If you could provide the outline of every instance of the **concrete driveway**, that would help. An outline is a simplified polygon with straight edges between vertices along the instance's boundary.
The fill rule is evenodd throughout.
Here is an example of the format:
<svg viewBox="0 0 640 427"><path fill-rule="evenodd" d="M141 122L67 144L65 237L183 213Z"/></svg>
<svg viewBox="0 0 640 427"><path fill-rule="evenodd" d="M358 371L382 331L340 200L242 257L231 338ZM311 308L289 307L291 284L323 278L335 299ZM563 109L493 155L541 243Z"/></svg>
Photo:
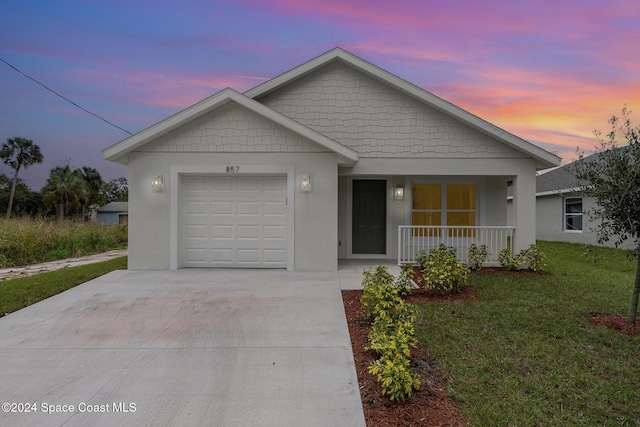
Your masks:
<svg viewBox="0 0 640 427"><path fill-rule="evenodd" d="M260 270L185 269L176 271L116 271L0 319L0 400L3 404L0 425L25 426L284 426L365 426L358 385L341 297L340 273L306 273ZM348 274L343 287L357 286L356 275Z"/></svg>

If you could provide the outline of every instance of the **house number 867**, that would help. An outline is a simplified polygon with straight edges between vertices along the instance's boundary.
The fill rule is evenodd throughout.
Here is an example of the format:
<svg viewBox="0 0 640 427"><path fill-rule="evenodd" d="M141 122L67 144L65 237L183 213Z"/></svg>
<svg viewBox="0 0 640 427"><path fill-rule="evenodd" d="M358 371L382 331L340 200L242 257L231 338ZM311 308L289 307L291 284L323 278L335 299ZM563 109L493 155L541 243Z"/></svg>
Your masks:
<svg viewBox="0 0 640 427"><path fill-rule="evenodd" d="M226 166L226 173L238 173L239 171L239 166Z"/></svg>

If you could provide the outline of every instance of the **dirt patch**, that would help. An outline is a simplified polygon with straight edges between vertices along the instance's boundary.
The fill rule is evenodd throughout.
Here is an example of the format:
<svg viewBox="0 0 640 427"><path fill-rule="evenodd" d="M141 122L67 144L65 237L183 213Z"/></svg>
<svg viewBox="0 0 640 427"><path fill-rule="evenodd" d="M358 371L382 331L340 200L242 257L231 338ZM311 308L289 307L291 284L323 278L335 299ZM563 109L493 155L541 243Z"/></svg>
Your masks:
<svg viewBox="0 0 640 427"><path fill-rule="evenodd" d="M344 307L350 334L366 423L370 427L425 426L456 427L469 425L461 414L457 404L446 392L444 386L447 375L435 368L434 363L423 348L413 349L411 363L413 371L420 377L421 385L420 389L414 393L413 397L404 402L392 402L381 393L381 388L375 376L367 371L368 366L376 357L374 352L364 350L370 328L364 320L364 310L360 303L361 290L342 291ZM406 302L449 301L460 299L477 299L477 295L468 287L463 293L451 295L442 295L422 290L415 290Z"/></svg>
<svg viewBox="0 0 640 427"><path fill-rule="evenodd" d="M596 313L591 316L588 320L591 324L602 326L614 330L623 332L635 337L640 336L640 324L631 324L626 322L626 318L622 316Z"/></svg>

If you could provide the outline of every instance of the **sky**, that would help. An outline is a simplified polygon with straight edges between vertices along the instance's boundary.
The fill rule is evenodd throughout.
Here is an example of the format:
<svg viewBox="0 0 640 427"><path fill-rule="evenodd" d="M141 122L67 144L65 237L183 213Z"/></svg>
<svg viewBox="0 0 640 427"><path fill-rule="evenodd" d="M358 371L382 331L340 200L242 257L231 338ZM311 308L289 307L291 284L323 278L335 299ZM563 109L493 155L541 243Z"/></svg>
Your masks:
<svg viewBox="0 0 640 427"><path fill-rule="evenodd" d="M105 181L127 175L126 167L103 159L100 151L130 136L124 130L134 134L227 87L243 92L338 46L524 139L562 157L565 163L575 159L577 147L589 153L597 143L593 130L610 131L608 119L628 106L633 123L640 123L640 89L640 3L636 0L447 0L185 0L181 2L162 0L0 0L0 58L79 106L103 118L97 118L57 96L0 61L0 143L17 136L33 140L43 150L44 162L20 171L19 177L37 192L45 184L51 168L64 164L97 168ZM12 177L14 171L0 163L0 171Z"/></svg>

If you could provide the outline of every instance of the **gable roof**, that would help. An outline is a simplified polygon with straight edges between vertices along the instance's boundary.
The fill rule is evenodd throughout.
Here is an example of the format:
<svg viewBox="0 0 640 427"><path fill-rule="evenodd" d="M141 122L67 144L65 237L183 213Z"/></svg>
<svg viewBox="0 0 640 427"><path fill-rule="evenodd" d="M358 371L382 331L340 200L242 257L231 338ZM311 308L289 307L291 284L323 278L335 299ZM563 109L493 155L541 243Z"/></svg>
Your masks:
<svg viewBox="0 0 640 427"><path fill-rule="evenodd" d="M489 136L494 138L536 160L537 169L544 169L560 165L561 158L484 120L453 104L411 83L354 55L340 48L335 48L327 52L244 93L249 98L258 99L274 91L335 61L339 61L366 74L427 105Z"/></svg>
<svg viewBox="0 0 640 427"><path fill-rule="evenodd" d="M536 196L543 196L555 194L563 194L567 193L578 192L586 183L582 182L576 178L572 170L576 161L560 167L540 174L536 177ZM601 155L600 151L583 158L583 161L587 163L599 161ZM621 150L620 153L625 155L628 146L616 147L615 150Z"/></svg>
<svg viewBox="0 0 640 427"><path fill-rule="evenodd" d="M124 164L129 163L126 155L149 142L197 118L231 102L236 103L284 127L289 130L318 144L340 155L341 163L352 164L358 160L358 154L353 150L297 122L230 88L227 88L155 124L146 129L111 146L102 151L103 157L107 160L115 161Z"/></svg>
<svg viewBox="0 0 640 427"><path fill-rule="evenodd" d="M111 202L97 209L97 212L102 213L111 213L116 212L121 213L128 212L128 202Z"/></svg>

